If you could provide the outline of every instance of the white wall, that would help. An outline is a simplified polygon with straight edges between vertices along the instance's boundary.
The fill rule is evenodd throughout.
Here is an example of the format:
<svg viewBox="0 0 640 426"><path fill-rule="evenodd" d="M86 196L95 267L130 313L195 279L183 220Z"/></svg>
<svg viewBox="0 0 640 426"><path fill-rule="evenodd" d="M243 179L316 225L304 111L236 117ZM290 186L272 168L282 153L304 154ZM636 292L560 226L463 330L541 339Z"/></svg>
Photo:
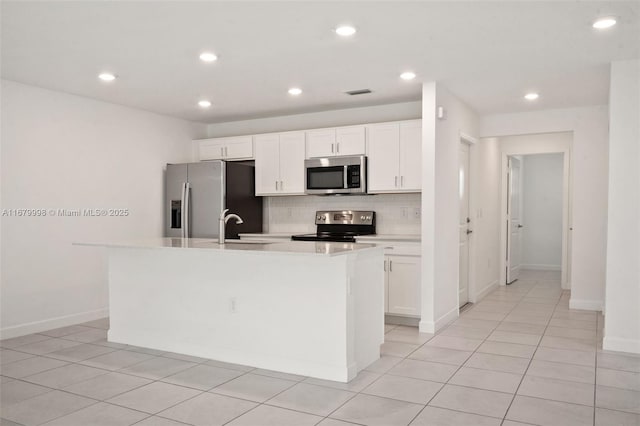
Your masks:
<svg viewBox="0 0 640 426"><path fill-rule="evenodd" d="M424 83L423 88L423 141L422 248L422 317L420 323L420 330L426 332L434 332L458 316L459 235L459 207L458 176L461 133L476 138L479 132L478 117L475 112L457 98L442 85L435 83ZM446 119L442 120L436 118L436 107L444 107ZM475 205L472 197L470 204L473 210ZM472 240L470 250L474 250Z"/></svg>
<svg viewBox="0 0 640 426"><path fill-rule="evenodd" d="M105 254L101 249L73 246L72 242L155 237L163 234L163 170L166 162L191 161L191 139L205 136L205 126L124 107L2 80L1 200L3 209L47 209L119 208L130 209L128 217L55 217L48 213L46 217L2 217L1 321L3 338L44 330L87 320L106 315L107 293Z"/></svg>
<svg viewBox="0 0 640 426"><path fill-rule="evenodd" d="M492 137L573 131L571 171L572 190L571 195L571 224L573 228L571 239L571 307L575 309L587 309L600 310L604 299L606 243L608 162L608 108L603 106L538 111L526 113L500 114L481 117L481 136Z"/></svg>
<svg viewBox="0 0 640 426"><path fill-rule="evenodd" d="M622 351L640 353L640 182L640 60L613 62L611 69L610 108L609 203L606 287L606 316L603 346L606 350Z"/></svg>
<svg viewBox="0 0 640 426"><path fill-rule="evenodd" d="M560 270L562 262L562 246L563 154L544 154L524 155L522 165L522 200L523 204L522 219L522 263L522 268Z"/></svg>
<svg viewBox="0 0 640 426"><path fill-rule="evenodd" d="M418 119L422 117L421 101L400 103L365 107L352 108L311 113L255 119L232 122L212 124L208 126L208 137L216 137L253 134L286 131L301 130L326 127L342 126L369 123L414 119Z"/></svg>
<svg viewBox="0 0 640 426"><path fill-rule="evenodd" d="M420 234L420 218L415 216L415 211L421 209L421 198L419 193L411 194L381 194L370 196L329 197L325 196L301 196L269 197L265 198L265 232L278 233L310 233L316 231L315 221L315 211L322 210L352 209L357 210L372 210L376 212L376 233L381 234Z"/></svg>

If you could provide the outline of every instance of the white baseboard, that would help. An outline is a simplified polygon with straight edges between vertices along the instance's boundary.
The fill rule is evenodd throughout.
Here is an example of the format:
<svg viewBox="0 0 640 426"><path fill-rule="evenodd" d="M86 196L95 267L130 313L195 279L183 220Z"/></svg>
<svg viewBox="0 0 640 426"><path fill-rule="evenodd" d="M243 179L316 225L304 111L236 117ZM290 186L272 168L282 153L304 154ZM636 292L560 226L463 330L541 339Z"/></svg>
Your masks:
<svg viewBox="0 0 640 426"><path fill-rule="evenodd" d="M640 340L636 339L631 339L611 337L605 336L603 340L603 349L605 350L623 352L631 353L640 354Z"/></svg>
<svg viewBox="0 0 640 426"><path fill-rule="evenodd" d="M451 322L458 318L459 314L459 308L455 307L440 317L434 322L434 321L421 320L419 324L419 332L424 333L429 333L433 334Z"/></svg>
<svg viewBox="0 0 640 426"><path fill-rule="evenodd" d="M103 308L97 310L68 315L7 327L0 329L0 338L3 339L11 338L49 330L103 318L108 316L108 308Z"/></svg>
<svg viewBox="0 0 640 426"><path fill-rule="evenodd" d="M476 292L475 296L473 300L470 301L473 303L478 303L492 291L496 288L498 287L498 280L495 280L487 285L481 290L477 292Z"/></svg>
<svg viewBox="0 0 640 426"><path fill-rule="evenodd" d="M569 305L570 309L588 310L595 311L603 311L603 302L600 300L594 300L580 299L570 298Z"/></svg>
<svg viewBox="0 0 640 426"><path fill-rule="evenodd" d="M521 269L536 270L562 271L561 270L561 265L557 265L537 264L522 264L520 265Z"/></svg>

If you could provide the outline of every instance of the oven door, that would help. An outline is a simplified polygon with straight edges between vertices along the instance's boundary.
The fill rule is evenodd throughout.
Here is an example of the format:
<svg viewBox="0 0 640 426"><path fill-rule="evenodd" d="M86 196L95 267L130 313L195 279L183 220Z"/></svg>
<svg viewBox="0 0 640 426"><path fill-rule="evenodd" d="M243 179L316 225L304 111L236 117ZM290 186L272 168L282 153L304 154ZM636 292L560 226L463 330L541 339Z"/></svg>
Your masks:
<svg viewBox="0 0 640 426"><path fill-rule="evenodd" d="M362 156L348 157L316 158L305 160L305 192L308 194L349 194L366 193L366 157Z"/></svg>

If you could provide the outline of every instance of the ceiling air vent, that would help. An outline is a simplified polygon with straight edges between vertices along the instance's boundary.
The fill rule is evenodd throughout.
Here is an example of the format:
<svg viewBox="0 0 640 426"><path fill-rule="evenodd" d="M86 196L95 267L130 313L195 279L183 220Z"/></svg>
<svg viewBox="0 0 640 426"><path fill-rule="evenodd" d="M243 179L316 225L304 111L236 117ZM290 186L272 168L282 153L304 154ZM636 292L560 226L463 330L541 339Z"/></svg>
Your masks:
<svg viewBox="0 0 640 426"><path fill-rule="evenodd" d="M359 90L354 90L345 92L345 94L352 96L367 94L371 93L373 92L369 89L361 89Z"/></svg>

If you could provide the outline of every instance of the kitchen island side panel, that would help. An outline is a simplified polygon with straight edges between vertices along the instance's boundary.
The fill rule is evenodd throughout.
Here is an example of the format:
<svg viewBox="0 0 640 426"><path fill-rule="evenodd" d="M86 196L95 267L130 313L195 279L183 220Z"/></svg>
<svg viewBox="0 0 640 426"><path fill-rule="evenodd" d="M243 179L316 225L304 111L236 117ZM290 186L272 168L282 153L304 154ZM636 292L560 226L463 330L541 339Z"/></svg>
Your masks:
<svg viewBox="0 0 640 426"><path fill-rule="evenodd" d="M379 342L374 346L370 341L383 331L382 314L379 321L364 322L360 317L378 309L382 313L382 301L374 298L368 303L374 305L367 310L357 307L365 301L354 302L361 291L360 277L372 286L383 288L382 275L373 278L366 268L376 262L382 265L382 250L369 250L337 256L266 256L249 252L219 252L182 249L166 250L139 248L109 248L110 327L108 340L123 343L280 371L340 381L348 381L367 365L360 364L379 358Z"/></svg>

